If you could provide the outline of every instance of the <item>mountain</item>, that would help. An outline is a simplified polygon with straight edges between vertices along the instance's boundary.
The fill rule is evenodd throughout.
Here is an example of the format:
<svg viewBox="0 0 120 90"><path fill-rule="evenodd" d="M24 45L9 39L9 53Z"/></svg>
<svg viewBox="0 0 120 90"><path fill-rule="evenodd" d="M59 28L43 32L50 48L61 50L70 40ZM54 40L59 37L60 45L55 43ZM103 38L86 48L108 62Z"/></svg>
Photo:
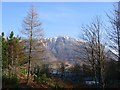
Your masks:
<svg viewBox="0 0 120 90"><path fill-rule="evenodd" d="M58 58L60 60L72 60L73 59L75 54L76 54L74 50L75 42L76 44L77 40L73 38L67 37L68 36L64 37L61 36L53 38L48 38L47 41L47 46L48 50L52 52L56 58Z"/></svg>
<svg viewBox="0 0 120 90"><path fill-rule="evenodd" d="M87 60L87 54L86 56L87 51L86 53L84 49L85 48L85 44L86 42L84 40L72 38L67 36L59 36L57 37L52 38L48 38L46 39L46 43L45 45L49 53L50 53L49 56L50 58L50 55L55 58L53 59L56 61L58 60L59 61L71 63L73 64L81 62L82 64L86 58ZM116 59L117 57L112 51L108 50L106 50L107 55L113 59ZM51 59L52 61L52 58Z"/></svg>

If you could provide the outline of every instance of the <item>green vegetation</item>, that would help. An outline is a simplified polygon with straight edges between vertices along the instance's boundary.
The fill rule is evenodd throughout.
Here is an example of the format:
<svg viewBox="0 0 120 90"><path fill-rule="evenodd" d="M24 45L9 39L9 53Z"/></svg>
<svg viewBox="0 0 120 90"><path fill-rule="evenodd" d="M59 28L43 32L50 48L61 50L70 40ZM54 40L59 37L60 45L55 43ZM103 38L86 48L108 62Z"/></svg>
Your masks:
<svg viewBox="0 0 120 90"><path fill-rule="evenodd" d="M19 73L23 74L27 74L27 71L25 67L21 67L21 65L18 70L19 72Z"/></svg>
<svg viewBox="0 0 120 90"><path fill-rule="evenodd" d="M8 75L4 75L2 76L2 80L3 84L2 82L4 88L5 86L7 88L6 84L7 85L9 85L7 86L11 85L13 89L14 88L18 88L19 86L19 78L16 76L15 75L10 77Z"/></svg>
<svg viewBox="0 0 120 90"><path fill-rule="evenodd" d="M41 68L40 66L35 67L33 72L35 81L37 81L37 83L44 83L47 79L49 77L49 73L48 68L46 68L45 66L44 64ZM44 66L44 67L43 67L43 66Z"/></svg>
<svg viewBox="0 0 120 90"><path fill-rule="evenodd" d="M118 61L113 60L110 58L109 60L108 57L104 52L105 52L105 47L106 46L101 43L100 25L101 25L97 17L97 22L90 25L91 26L87 25L87 27L83 27L83 29L87 35L86 36L88 40L88 42L86 46L88 47L84 49L87 50L88 58L86 63L81 65L78 63L68 69L66 68L67 66L63 63L50 66L50 64L46 64L46 62L44 62L46 53L43 53L47 50L46 49L43 44L43 42L41 43L42 42L37 43L38 39L44 40L42 37L42 29L37 26L41 26L41 24L37 19L37 12L35 12L33 6L24 21L24 27L25 31L22 32L29 38L21 39L21 37L16 37L14 36L14 32L12 31L8 37L4 37L4 33L3 31L0 37L0 46L3 48L0 48L2 51L1 56L2 54L2 78L3 88L55 88L59 89L66 88L89 88L87 87L94 88L116 88L120 87L120 72L119 68L120 64L120 43L117 43L119 48L118 50L119 54L118 57ZM119 32L117 35L119 35L118 37L120 37ZM117 30L120 29L118 26ZM81 50L77 49L79 53L79 51ZM56 70L55 73L54 72L53 74L54 70Z"/></svg>

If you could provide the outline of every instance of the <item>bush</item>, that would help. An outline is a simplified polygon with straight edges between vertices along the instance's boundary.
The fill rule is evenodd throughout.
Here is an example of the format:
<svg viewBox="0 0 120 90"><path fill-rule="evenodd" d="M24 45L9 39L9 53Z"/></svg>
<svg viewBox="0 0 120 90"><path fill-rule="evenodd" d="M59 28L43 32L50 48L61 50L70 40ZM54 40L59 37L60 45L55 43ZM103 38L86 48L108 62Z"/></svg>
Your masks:
<svg viewBox="0 0 120 90"><path fill-rule="evenodd" d="M27 72L26 68L22 67L20 67L19 70L19 72L23 74L27 74Z"/></svg>
<svg viewBox="0 0 120 90"><path fill-rule="evenodd" d="M56 83L50 83L49 86L51 88L55 88L60 89L61 87Z"/></svg>
<svg viewBox="0 0 120 90"><path fill-rule="evenodd" d="M41 77L41 80L44 81L47 79L46 73L45 75L44 73Z"/></svg>
<svg viewBox="0 0 120 90"><path fill-rule="evenodd" d="M33 71L31 72L35 75L34 79L38 82L36 83L44 83L49 76L49 70L47 65L43 65L42 67L38 66L34 67Z"/></svg>
<svg viewBox="0 0 120 90"><path fill-rule="evenodd" d="M36 83L44 83L45 82L47 78L46 74L41 75L43 76L38 76L34 79L38 82Z"/></svg>
<svg viewBox="0 0 120 90"><path fill-rule="evenodd" d="M8 75L4 75L3 74L2 79L3 84L8 85L19 86L19 80L15 75L10 77Z"/></svg>

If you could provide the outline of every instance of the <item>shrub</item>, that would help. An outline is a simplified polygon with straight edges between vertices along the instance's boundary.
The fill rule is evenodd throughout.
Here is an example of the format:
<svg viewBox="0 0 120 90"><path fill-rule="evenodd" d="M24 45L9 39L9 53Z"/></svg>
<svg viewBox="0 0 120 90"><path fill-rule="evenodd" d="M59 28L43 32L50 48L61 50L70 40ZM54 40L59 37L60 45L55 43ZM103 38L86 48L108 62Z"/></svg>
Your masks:
<svg viewBox="0 0 120 90"><path fill-rule="evenodd" d="M42 74L44 75L38 76L34 79L38 82L36 83L44 83L45 82L47 78L46 74Z"/></svg>
<svg viewBox="0 0 120 90"><path fill-rule="evenodd" d="M27 74L27 72L26 68L22 67L20 67L19 70L20 73Z"/></svg>
<svg viewBox="0 0 120 90"><path fill-rule="evenodd" d="M3 84L8 85L12 85L16 87L19 86L19 79L14 75L10 77L8 75L4 75L3 74L2 79Z"/></svg>
<svg viewBox="0 0 120 90"><path fill-rule="evenodd" d="M34 78L37 82L38 83L44 83L49 76L49 70L47 65L43 65L42 67L38 66L34 67L33 71L31 72L33 73L35 77Z"/></svg>
<svg viewBox="0 0 120 90"><path fill-rule="evenodd" d="M49 86L50 88L54 88L61 89L61 87L56 83L50 83Z"/></svg>

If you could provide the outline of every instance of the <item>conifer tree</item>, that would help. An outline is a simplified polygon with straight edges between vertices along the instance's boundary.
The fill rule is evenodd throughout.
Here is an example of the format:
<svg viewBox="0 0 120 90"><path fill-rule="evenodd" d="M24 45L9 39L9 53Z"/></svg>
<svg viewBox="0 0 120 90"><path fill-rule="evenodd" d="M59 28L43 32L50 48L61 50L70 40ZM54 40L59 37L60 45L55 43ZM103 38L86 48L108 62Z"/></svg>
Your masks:
<svg viewBox="0 0 120 90"><path fill-rule="evenodd" d="M39 40L38 39L42 38L43 34L41 26L42 23L40 22L38 17L38 13L37 13L35 8L33 4L30 9L27 13L27 16L24 18L23 23L23 29L21 31L25 36L26 40L27 38L28 50L28 67L27 82L27 86L29 83L30 75L31 65L31 61L33 56L32 55L32 51L33 53L35 46L34 48L35 43Z"/></svg>

